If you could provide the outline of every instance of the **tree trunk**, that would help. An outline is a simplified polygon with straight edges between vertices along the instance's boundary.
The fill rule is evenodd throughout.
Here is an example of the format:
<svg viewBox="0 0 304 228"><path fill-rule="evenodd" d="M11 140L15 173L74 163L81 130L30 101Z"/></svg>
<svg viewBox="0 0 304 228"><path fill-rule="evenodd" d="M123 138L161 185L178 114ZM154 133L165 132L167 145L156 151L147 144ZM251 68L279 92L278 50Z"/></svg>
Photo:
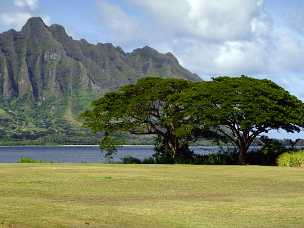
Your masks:
<svg viewBox="0 0 304 228"><path fill-rule="evenodd" d="M186 163L191 157L192 159L192 153L187 144L182 143L176 136L175 134L169 134L168 139L168 145L172 159L174 162L175 163Z"/></svg>
<svg viewBox="0 0 304 228"><path fill-rule="evenodd" d="M245 143L240 143L239 148L239 164L242 165L246 165L246 161L247 147Z"/></svg>
<svg viewBox="0 0 304 228"><path fill-rule="evenodd" d="M164 135L158 138L158 139L155 145L156 151L155 156L159 161L169 163L189 163L193 157L193 153L192 152L189 148L188 144L184 142L180 139L173 133L169 131Z"/></svg>

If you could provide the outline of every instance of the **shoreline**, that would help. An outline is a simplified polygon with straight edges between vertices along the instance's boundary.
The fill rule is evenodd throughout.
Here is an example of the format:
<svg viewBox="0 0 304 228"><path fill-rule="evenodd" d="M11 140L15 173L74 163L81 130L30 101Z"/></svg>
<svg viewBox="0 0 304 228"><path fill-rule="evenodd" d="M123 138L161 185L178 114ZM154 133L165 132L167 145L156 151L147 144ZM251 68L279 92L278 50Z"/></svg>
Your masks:
<svg viewBox="0 0 304 228"><path fill-rule="evenodd" d="M99 147L99 145L1 145L0 148L7 148L12 147L16 148L27 147L62 147L71 148L92 147ZM192 145L194 146L190 146L190 148L212 148L216 147L218 148L222 147L227 148L233 148L236 146L230 145L221 145L223 146L215 145ZM127 147L134 148L154 148L154 145L140 145L136 144L134 145L130 145L126 144L128 145L117 145L117 148L129 148ZM260 147L258 146L252 146L255 147Z"/></svg>
<svg viewBox="0 0 304 228"><path fill-rule="evenodd" d="M99 147L99 145L1 145L0 148L11 147ZM117 147L154 147L154 145L117 145Z"/></svg>

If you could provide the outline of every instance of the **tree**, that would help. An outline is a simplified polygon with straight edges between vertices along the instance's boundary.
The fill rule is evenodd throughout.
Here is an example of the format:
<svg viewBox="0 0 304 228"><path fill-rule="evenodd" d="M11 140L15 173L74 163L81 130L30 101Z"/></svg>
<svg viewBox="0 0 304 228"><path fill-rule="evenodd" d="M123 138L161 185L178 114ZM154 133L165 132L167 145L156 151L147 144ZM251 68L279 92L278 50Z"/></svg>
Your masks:
<svg viewBox="0 0 304 228"><path fill-rule="evenodd" d="M224 135L234 144L238 147L240 164L246 164L246 154L250 146L256 137L263 133L267 133L272 129L283 129L289 132L300 132L300 127L303 123L303 103L294 96L290 95L287 91L269 80L260 80L251 78L244 76L234 78L228 77L220 77L216 78L211 81L198 83L195 87L185 91L179 96L181 97L179 102L183 104L189 115L199 117L203 123L210 125L219 132Z"/></svg>
<svg viewBox="0 0 304 228"><path fill-rule="evenodd" d="M184 113L171 97L179 93L188 88L190 89L194 83L189 81L176 79L166 79L149 77L144 79L138 80L137 84L121 87L118 91L108 93L99 99L93 102L93 109L82 114L86 126L97 132L105 132L101 142L101 147L108 150L108 154L113 153L118 142L114 140L113 135L115 132L124 131L138 135L142 134L146 135L149 134L156 135L155 145L156 157L159 161L168 163L184 161L191 158L192 153L189 148L189 143L204 133L203 126L199 125L191 118L184 115Z"/></svg>

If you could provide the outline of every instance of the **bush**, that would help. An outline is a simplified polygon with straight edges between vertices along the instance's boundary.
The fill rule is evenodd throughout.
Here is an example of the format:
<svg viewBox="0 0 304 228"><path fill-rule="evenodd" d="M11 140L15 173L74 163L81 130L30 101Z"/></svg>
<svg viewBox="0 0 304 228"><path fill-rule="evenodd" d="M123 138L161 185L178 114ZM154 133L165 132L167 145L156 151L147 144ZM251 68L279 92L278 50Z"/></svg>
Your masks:
<svg viewBox="0 0 304 228"><path fill-rule="evenodd" d="M263 145L260 149L248 152L246 155L246 160L248 165L267 165L267 166L271 165L273 166L277 164L277 160L279 156L288 151L284 146L281 141L274 139L269 138L263 135L260 139L263 143ZM215 154L197 155L193 155L193 164L202 165L234 165L238 164L238 156L239 154L236 148L225 149L223 147L220 152Z"/></svg>
<svg viewBox="0 0 304 228"><path fill-rule="evenodd" d="M145 158L145 159L141 161L140 159L130 156L127 156L122 159L123 164L156 164L156 162L154 158L153 157Z"/></svg>
<svg viewBox="0 0 304 228"><path fill-rule="evenodd" d="M141 160L137 158L131 156L127 156L123 158L122 161L124 164L141 164Z"/></svg>
<svg viewBox="0 0 304 228"><path fill-rule="evenodd" d="M192 164L197 165L233 165L238 164L238 154L234 152L224 152L226 153L207 154L201 155L195 154L193 157L193 159Z"/></svg>
<svg viewBox="0 0 304 228"><path fill-rule="evenodd" d="M156 162L154 158L152 157L148 157L150 158L145 158L142 162L142 164L155 164Z"/></svg>
<svg viewBox="0 0 304 228"><path fill-rule="evenodd" d="M277 164L277 160L279 156L287 151L286 147L282 144L282 141L275 139L268 138L267 136L263 136L259 139L263 142L263 144L262 148L256 151L249 152L247 155L247 163L251 165L261 165L274 166Z"/></svg>
<svg viewBox="0 0 304 228"><path fill-rule="evenodd" d="M22 157L16 162L19 163L43 163L43 161L41 160L35 160L29 157Z"/></svg>
<svg viewBox="0 0 304 228"><path fill-rule="evenodd" d="M285 153L281 155L280 155L277 161L278 166L287 167L300 167L304 168L304 151L300 151L298 152Z"/></svg>

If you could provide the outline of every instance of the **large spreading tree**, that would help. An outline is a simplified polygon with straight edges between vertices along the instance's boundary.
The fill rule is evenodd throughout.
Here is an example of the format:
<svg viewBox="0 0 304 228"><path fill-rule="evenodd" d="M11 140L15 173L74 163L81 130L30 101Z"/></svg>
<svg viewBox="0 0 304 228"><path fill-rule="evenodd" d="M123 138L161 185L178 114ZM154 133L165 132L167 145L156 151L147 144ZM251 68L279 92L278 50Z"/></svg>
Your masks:
<svg viewBox="0 0 304 228"><path fill-rule="evenodd" d="M304 124L303 117L304 111L302 102L294 96L276 84L269 80L260 80L251 78L244 76L239 77L220 77L216 78L211 81L198 83L193 87L179 95L180 99L179 102L187 111L189 116L200 118L202 123L206 124L227 137L238 147L240 164L246 164L246 154L250 146L256 138L263 133L267 133L272 129L283 129L289 132L300 132L300 126Z"/></svg>
<svg viewBox="0 0 304 228"><path fill-rule="evenodd" d="M138 80L136 84L124 86L117 91L108 93L99 99L93 102L93 109L82 114L86 126L92 129L96 132L103 132L101 144L102 149L104 149L110 154L115 151L115 147L119 142L115 141L113 135L118 132L127 132L137 135L143 134L144 135L150 134L156 136L155 145L157 162L171 163L180 161L184 162L188 159L191 159L192 153L189 148L189 143L208 132L202 123L185 114L181 106L177 105L173 97L186 89L191 89L194 83L189 81L176 79L165 79L154 77L150 77L144 79Z"/></svg>

